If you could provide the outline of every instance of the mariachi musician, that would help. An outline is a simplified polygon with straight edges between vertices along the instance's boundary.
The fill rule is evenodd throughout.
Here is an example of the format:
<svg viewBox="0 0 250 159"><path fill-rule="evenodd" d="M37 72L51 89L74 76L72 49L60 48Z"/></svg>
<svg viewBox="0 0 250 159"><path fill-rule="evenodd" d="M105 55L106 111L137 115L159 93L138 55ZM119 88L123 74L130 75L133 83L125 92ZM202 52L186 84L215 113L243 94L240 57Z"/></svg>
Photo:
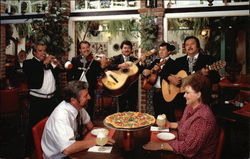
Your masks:
<svg viewBox="0 0 250 159"><path fill-rule="evenodd" d="M102 57L100 61L97 61L91 51L90 47L90 43L87 41L81 41L79 45L79 47L80 55L73 57L71 62L73 66L73 67L68 73L68 81L74 80L78 80L88 82L89 88L88 87L89 93L91 98L88 103L87 111L92 119L93 119L95 100L95 95L96 97L95 90L98 85L98 78L102 76L103 75L105 66L106 66L107 60L105 57Z"/></svg>
<svg viewBox="0 0 250 159"><path fill-rule="evenodd" d="M112 57L112 59L111 63L108 67L109 70L113 70L126 69L130 67L129 61L130 62L134 62L138 60L136 57L131 56L132 52L132 44L130 41L126 40L124 40L121 44L120 46L121 50L122 53L118 55ZM117 111L121 112L126 111L135 111L137 110L138 94L138 80L134 80L136 81L132 81L131 80L132 84L129 84L129 88L121 95L118 98L118 100L119 106ZM137 63L137 67L139 67L139 73L141 72L145 59L146 61L146 57L147 56L143 55L140 58L140 62L141 60L142 64Z"/></svg>
<svg viewBox="0 0 250 159"><path fill-rule="evenodd" d="M146 78L150 78L150 75L155 72L159 72L155 82L154 83L153 88L154 86L153 104L156 118L158 114L166 114L167 117L169 121L175 121L174 109L174 105L170 103L165 101L163 97L162 92L161 84L163 79L168 80L166 81L172 82L172 78L169 78L171 74L176 74L177 72L175 61L168 56L172 53L171 52L175 50L175 46L165 42L163 42L159 47L159 52L158 57L160 58L155 59L147 68L143 70L143 74ZM173 83L176 84L177 86L177 83Z"/></svg>

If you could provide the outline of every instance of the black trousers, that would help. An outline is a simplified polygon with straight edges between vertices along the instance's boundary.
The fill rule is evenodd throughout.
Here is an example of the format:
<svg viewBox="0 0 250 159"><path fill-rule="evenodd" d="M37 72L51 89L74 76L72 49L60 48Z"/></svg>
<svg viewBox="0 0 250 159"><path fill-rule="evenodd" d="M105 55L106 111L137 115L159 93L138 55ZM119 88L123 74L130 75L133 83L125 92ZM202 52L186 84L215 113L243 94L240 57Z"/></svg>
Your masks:
<svg viewBox="0 0 250 159"><path fill-rule="evenodd" d="M186 105L186 101L184 97L182 96L185 94L181 93L177 94L177 96L170 102L166 102L163 97L161 89L156 89L153 96L153 104L155 113L155 117L156 117L161 114L166 114L167 118L170 122L175 122L176 120L175 111L177 108L183 110L184 110Z"/></svg>
<svg viewBox="0 0 250 159"><path fill-rule="evenodd" d="M41 120L47 116L49 116L57 105L59 104L59 101L55 96L49 99L44 98L40 98L30 95L29 96L30 107L29 110L29 116L28 129L26 134L25 153L26 156L30 156L31 154L34 149L34 144L33 140L32 127Z"/></svg>
<svg viewBox="0 0 250 159"><path fill-rule="evenodd" d="M130 111L135 111L137 110L138 100L138 85L136 81L135 83L131 85L131 86L128 90L127 92L126 92L122 95L118 97L119 108L119 112Z"/></svg>

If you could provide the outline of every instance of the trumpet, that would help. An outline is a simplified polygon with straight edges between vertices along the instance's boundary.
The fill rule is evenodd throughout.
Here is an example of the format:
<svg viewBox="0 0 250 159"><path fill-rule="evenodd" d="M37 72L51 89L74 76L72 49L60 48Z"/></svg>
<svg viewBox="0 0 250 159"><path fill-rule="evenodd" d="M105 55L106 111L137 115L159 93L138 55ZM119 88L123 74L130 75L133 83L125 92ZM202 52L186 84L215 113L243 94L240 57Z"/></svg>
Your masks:
<svg viewBox="0 0 250 159"><path fill-rule="evenodd" d="M46 58L50 58L47 60L49 60L51 64L56 66L62 69L72 69L73 66L71 62L68 60L67 61L63 63L62 60L59 60L53 56L48 54L46 54Z"/></svg>

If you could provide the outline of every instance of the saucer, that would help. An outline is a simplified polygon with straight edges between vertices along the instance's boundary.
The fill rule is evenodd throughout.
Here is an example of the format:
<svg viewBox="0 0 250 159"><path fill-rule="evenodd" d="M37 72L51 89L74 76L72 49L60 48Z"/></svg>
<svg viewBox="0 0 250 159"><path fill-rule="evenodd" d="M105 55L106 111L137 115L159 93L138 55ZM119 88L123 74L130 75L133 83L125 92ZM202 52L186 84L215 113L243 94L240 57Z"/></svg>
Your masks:
<svg viewBox="0 0 250 159"><path fill-rule="evenodd" d="M166 141L175 139L175 135L171 133L168 133L164 132L162 133L158 133L157 136L159 139L164 140Z"/></svg>

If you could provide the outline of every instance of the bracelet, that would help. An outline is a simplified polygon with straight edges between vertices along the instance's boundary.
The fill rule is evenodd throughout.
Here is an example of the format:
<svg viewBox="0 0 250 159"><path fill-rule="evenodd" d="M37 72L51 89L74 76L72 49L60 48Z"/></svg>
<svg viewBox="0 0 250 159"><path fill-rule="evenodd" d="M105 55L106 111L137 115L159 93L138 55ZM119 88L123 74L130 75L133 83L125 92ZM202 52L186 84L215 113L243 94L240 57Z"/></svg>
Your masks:
<svg viewBox="0 0 250 159"><path fill-rule="evenodd" d="M164 144L162 142L160 146L162 151L163 149L164 151Z"/></svg>

